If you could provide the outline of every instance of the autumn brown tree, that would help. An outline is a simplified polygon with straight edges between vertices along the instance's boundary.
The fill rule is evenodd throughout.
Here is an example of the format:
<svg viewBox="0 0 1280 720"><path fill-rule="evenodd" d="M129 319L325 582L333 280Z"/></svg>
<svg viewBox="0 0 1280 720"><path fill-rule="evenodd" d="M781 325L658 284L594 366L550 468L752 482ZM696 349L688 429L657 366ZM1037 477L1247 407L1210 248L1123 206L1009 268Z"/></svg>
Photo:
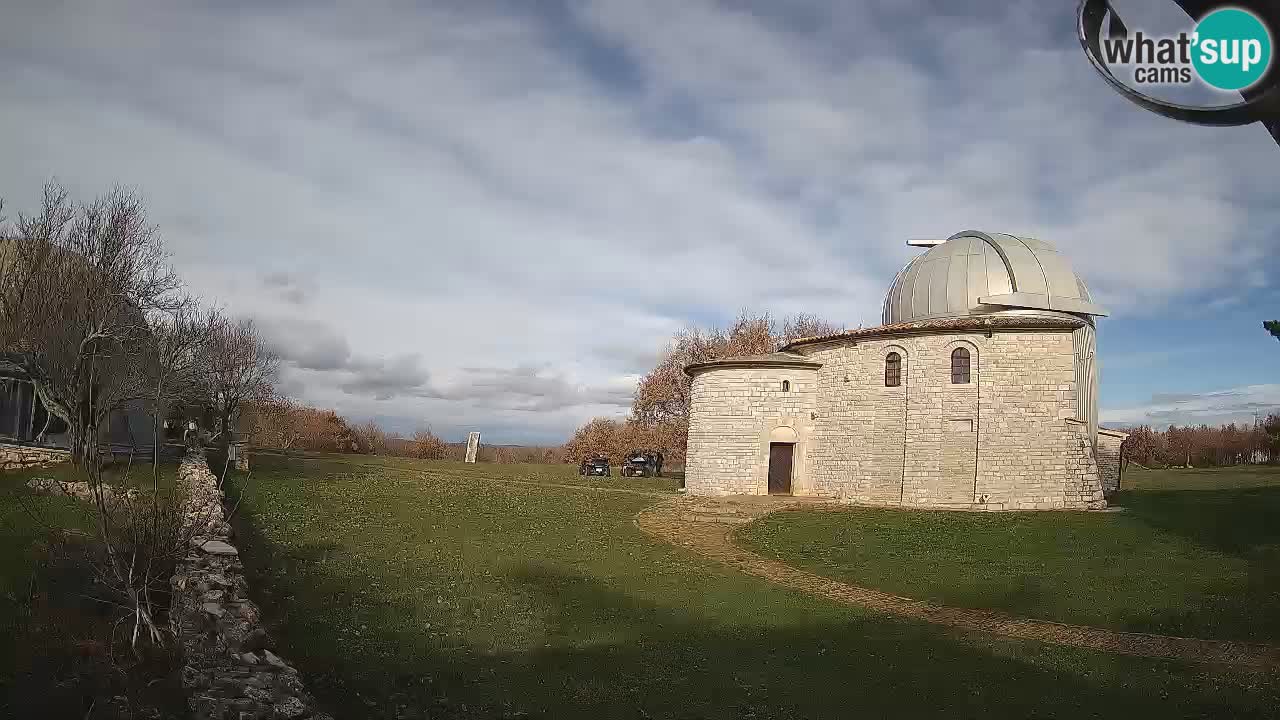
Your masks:
<svg viewBox="0 0 1280 720"><path fill-rule="evenodd" d="M839 328L815 316L803 314L789 317L778 323L768 313L758 314L742 312L728 328L687 328L677 333L655 367L642 378L635 392L630 417L626 419L596 418L579 428L562 450L566 462L579 462L595 454L618 457L632 450L655 450L663 453L668 463L674 465L683 464L686 451L691 380L683 371L686 366L696 362L774 352L787 343L800 338L837 333Z"/></svg>
<svg viewBox="0 0 1280 720"><path fill-rule="evenodd" d="M413 437L411 446L414 456L423 459L444 459L448 457L449 451L448 445L427 427L416 432Z"/></svg>
<svg viewBox="0 0 1280 720"><path fill-rule="evenodd" d="M743 311L728 328L687 328L677 333L667 351L652 370L641 379L635 394L632 407L632 418L640 424L655 426L654 432L669 436L670 446L653 448L683 457L686 444L691 381L683 370L689 364L719 359L774 352L787 343L800 338L825 335L840 332L840 328L813 315L802 314L786 318L779 324L767 313L757 315ZM666 431L658 431L656 427L664 427Z"/></svg>
<svg viewBox="0 0 1280 720"><path fill-rule="evenodd" d="M274 397L245 403L241 409L238 426L239 430L253 447L287 450L294 448L303 437L304 407L288 397Z"/></svg>

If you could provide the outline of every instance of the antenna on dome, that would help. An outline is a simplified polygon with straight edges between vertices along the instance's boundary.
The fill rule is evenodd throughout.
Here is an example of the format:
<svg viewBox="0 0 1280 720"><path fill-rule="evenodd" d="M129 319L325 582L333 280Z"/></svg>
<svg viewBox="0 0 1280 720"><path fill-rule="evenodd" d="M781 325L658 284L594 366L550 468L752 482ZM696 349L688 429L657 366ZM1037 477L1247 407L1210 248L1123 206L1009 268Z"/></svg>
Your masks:
<svg viewBox="0 0 1280 720"><path fill-rule="evenodd" d="M906 245L913 247L934 247L942 244L947 241L944 239L929 239L913 238L906 241Z"/></svg>

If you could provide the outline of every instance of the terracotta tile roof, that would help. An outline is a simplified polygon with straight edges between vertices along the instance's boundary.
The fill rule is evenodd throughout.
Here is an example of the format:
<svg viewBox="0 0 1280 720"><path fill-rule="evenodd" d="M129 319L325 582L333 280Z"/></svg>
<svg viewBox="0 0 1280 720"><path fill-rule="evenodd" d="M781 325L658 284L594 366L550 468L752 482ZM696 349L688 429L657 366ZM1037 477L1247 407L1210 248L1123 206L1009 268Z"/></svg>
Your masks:
<svg viewBox="0 0 1280 720"><path fill-rule="evenodd" d="M695 372L716 367L762 367L767 366L801 368L819 368L821 364L798 354L783 352L770 353L746 356L723 358L691 364L685 367L684 372L691 375Z"/></svg>
<svg viewBox="0 0 1280 720"><path fill-rule="evenodd" d="M997 314L986 316L972 316L937 318L848 330L828 335L803 338L791 342L782 348L784 353L793 348L816 343L841 340L927 333L931 332L1000 329L1074 329L1085 324L1082 320L1065 315L1019 314Z"/></svg>

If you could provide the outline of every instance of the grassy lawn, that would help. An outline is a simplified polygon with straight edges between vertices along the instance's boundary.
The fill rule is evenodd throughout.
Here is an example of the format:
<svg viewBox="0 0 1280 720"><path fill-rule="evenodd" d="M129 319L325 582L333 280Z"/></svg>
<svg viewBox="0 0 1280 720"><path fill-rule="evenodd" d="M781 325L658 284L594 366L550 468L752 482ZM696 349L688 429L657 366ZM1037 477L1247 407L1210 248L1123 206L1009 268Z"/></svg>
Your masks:
<svg viewBox="0 0 1280 720"><path fill-rule="evenodd" d="M257 453L253 456L277 464L285 458L296 461L322 460L329 464L342 463L361 468L380 467L412 473L429 472L432 478L445 478L457 480L486 478L519 484L568 485L671 493L682 486L683 472L664 470L661 478L619 477L618 467L614 465L612 477L579 476L577 466L538 464L469 464L459 461L427 461L390 456L344 455L313 452L289 452L282 454ZM215 472L221 473L223 467L215 466Z"/></svg>
<svg viewBox="0 0 1280 720"><path fill-rule="evenodd" d="M953 633L931 626L890 619L771 586L647 538L633 524L634 513L662 497L586 488L571 468L452 464L381 459L255 456L252 476L232 479L232 495L243 499L236 519L254 588L286 656L301 667L310 686L339 717L682 718L912 716L922 715L1027 717L1271 715L1280 699L1275 679ZM588 484L615 487L634 482L612 479Z"/></svg>
<svg viewBox="0 0 1280 720"><path fill-rule="evenodd" d="M92 529L90 506L70 498L36 495L25 486L35 476L75 482L84 478L69 463L53 468L0 472L0 717L86 717L86 710L97 701L117 695L132 695L140 687L130 679L128 662L113 662L107 650L115 617L110 607L92 598L96 591L92 583L84 534ZM151 465L134 466L130 476L135 484L150 483ZM173 465L162 465L162 486L172 487L175 473ZM108 482L119 482L122 465L103 473ZM102 711L92 717L106 717Z"/></svg>
<svg viewBox="0 0 1280 720"><path fill-rule="evenodd" d="M1118 513L1026 513L990 514L861 509L833 513L791 512L774 515L739 532L736 540L756 551L830 577L948 605L999 609L1033 617L1120 629L1209 638L1280 643L1280 468L1250 468L1242 470L1131 471L1124 476L1127 488L1111 502L1125 509Z"/></svg>

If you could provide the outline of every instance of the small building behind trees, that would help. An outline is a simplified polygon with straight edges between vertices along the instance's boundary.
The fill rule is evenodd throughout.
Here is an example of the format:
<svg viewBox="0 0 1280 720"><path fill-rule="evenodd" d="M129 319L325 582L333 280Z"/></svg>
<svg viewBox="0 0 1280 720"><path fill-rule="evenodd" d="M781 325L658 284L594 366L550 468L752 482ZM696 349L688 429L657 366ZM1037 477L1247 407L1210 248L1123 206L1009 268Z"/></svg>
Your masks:
<svg viewBox="0 0 1280 720"><path fill-rule="evenodd" d="M0 354L0 442L24 444L37 444L44 447L67 449L70 441L67 423L47 411L32 383L21 369L8 362ZM151 420L141 401L128 401L113 411L99 431L99 443L114 451L138 451L149 450L153 444Z"/></svg>

